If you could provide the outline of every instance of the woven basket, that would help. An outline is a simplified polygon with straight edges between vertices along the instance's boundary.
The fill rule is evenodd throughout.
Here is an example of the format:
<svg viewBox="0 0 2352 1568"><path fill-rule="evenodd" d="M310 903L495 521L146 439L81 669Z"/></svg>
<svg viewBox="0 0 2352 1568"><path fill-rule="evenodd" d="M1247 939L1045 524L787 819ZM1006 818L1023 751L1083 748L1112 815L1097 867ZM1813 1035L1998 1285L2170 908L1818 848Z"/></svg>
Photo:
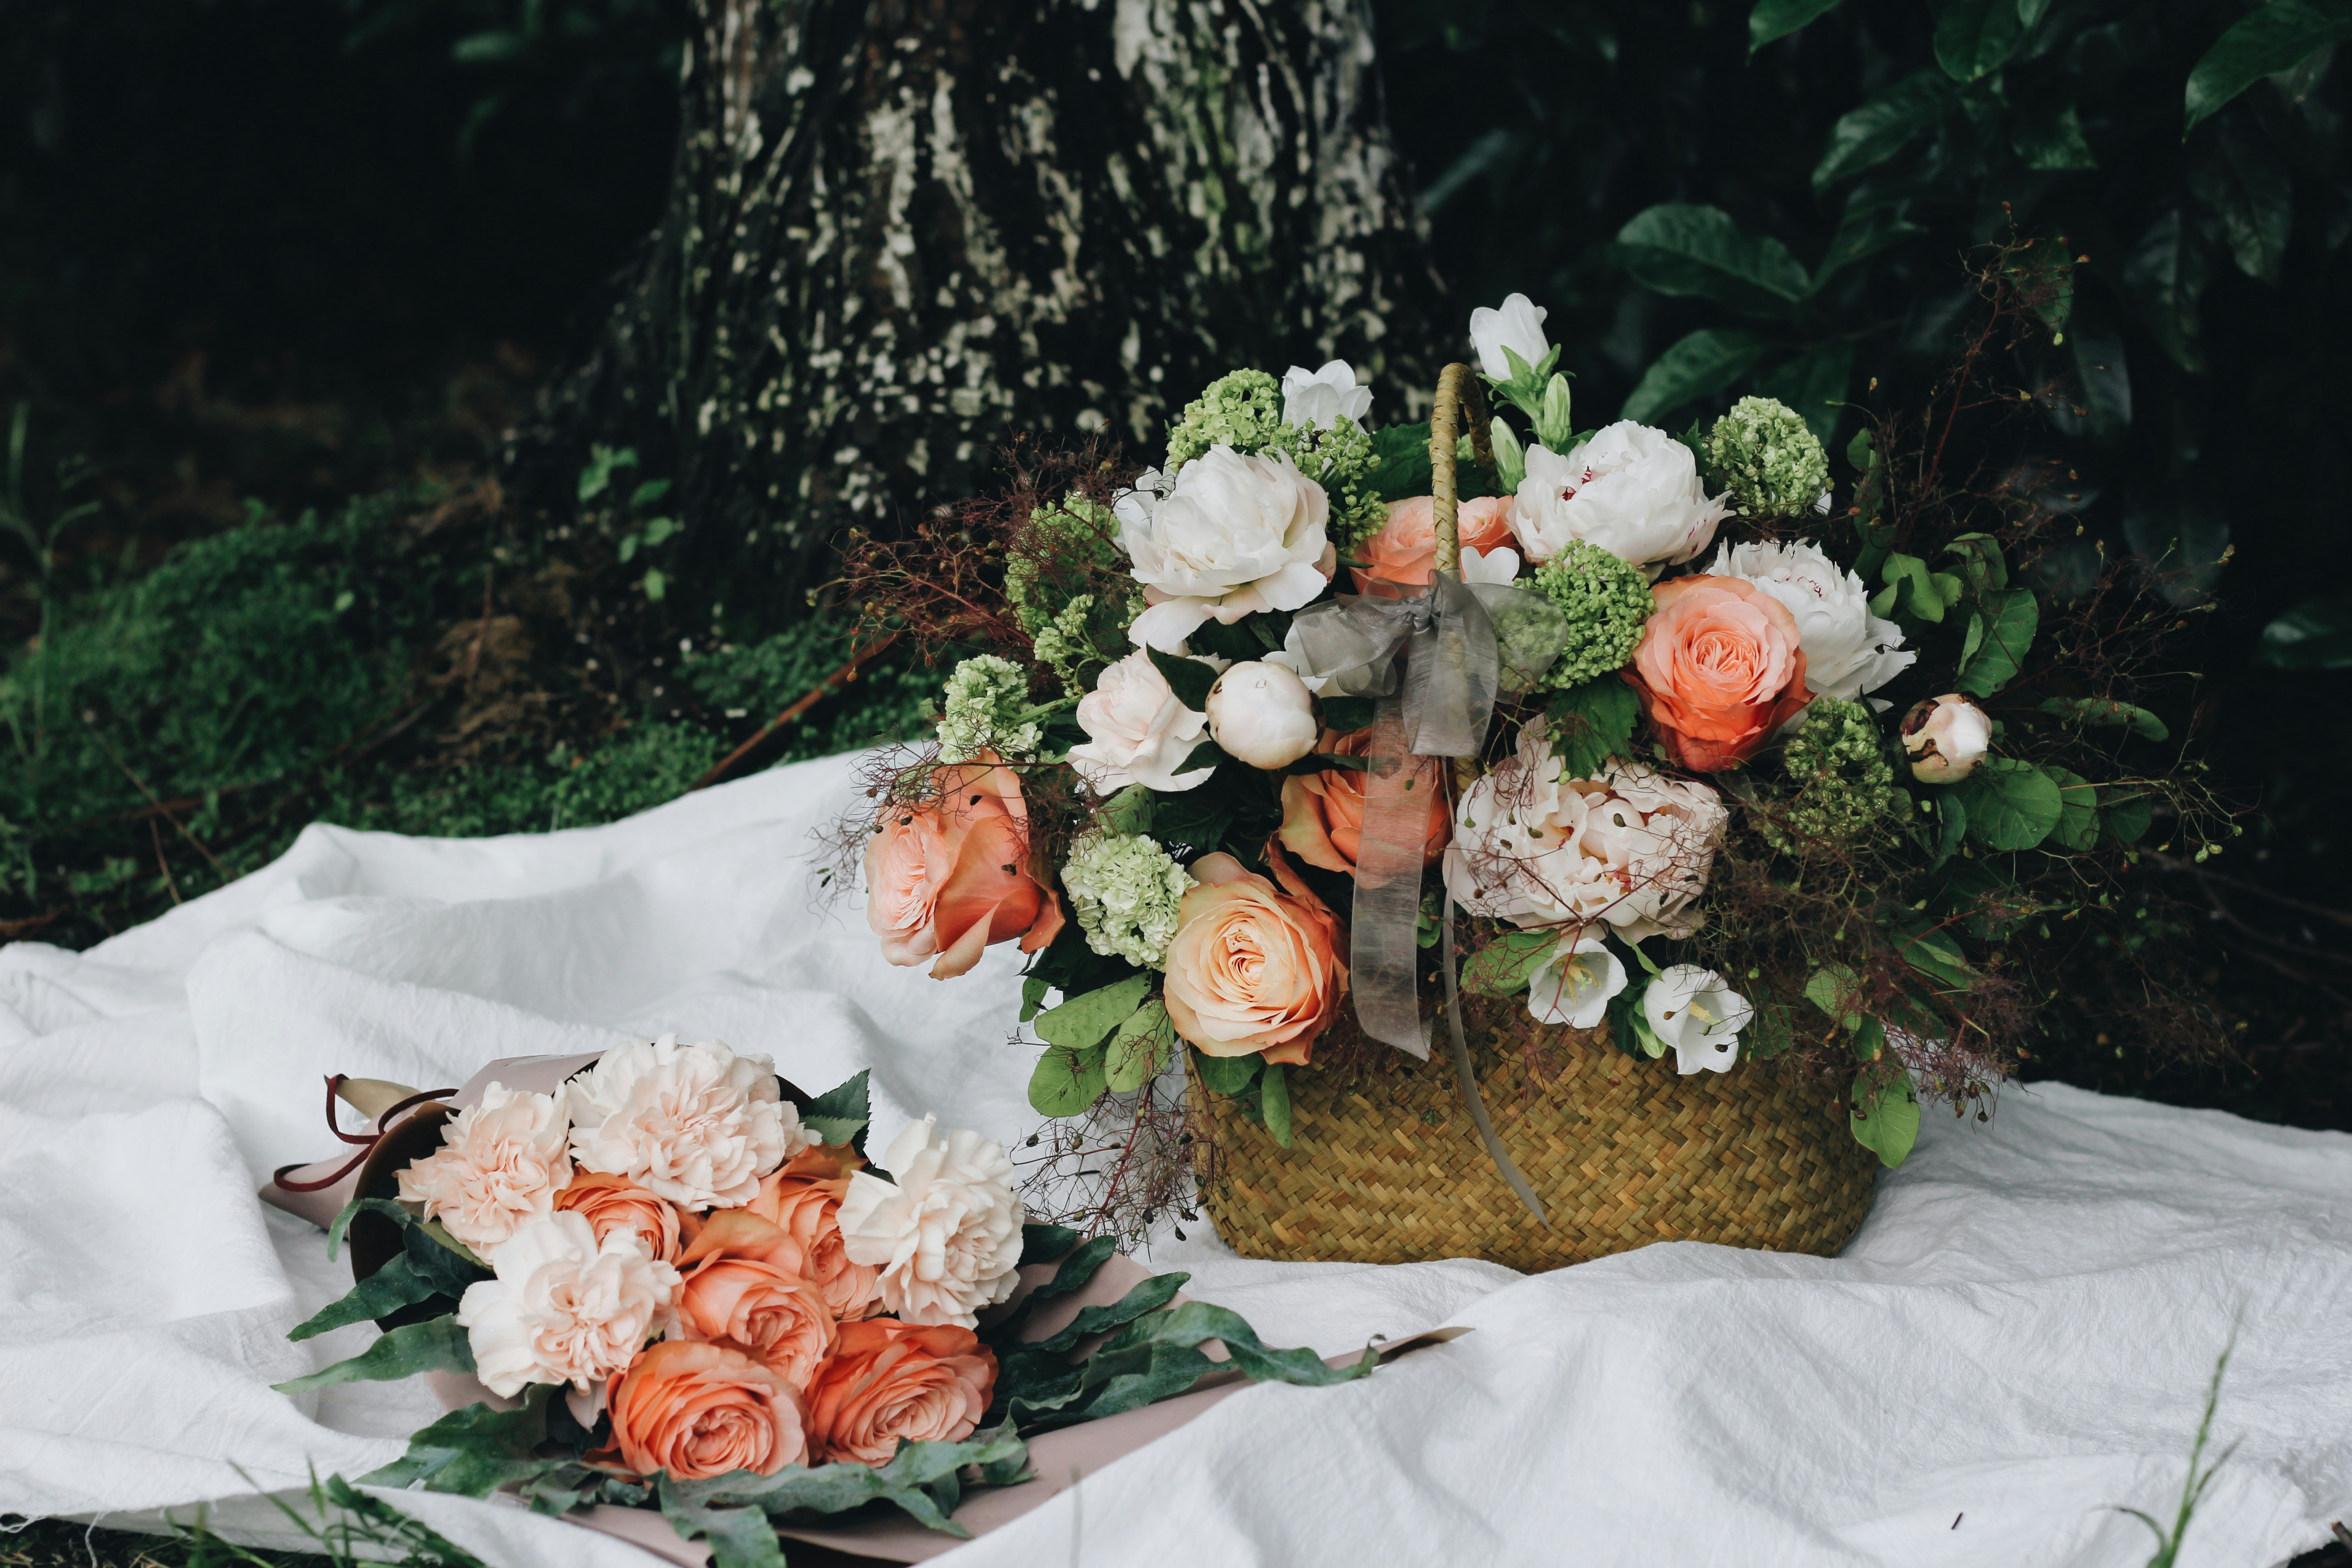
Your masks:
<svg viewBox="0 0 2352 1568"><path fill-rule="evenodd" d="M1363 1069L1292 1068L1293 1146L1286 1150L1232 1100L1192 1089L1217 1153L1201 1196L1218 1234L1245 1258L1389 1263L1474 1256L1531 1273L1676 1238L1830 1256L1841 1248L1868 1212L1879 1161L1853 1138L1832 1100L1786 1059L1738 1062L1730 1071L1677 1075L1672 1062L1635 1058L1566 1028L1537 1025L1520 1003L1465 998L1465 1016L1486 1101L1504 1144L1543 1201L1552 1227L1540 1226L1504 1181L1476 1135L1443 1047L1426 1064L1381 1047ZM1531 1075L1521 1049L1532 1042L1556 1073Z"/></svg>

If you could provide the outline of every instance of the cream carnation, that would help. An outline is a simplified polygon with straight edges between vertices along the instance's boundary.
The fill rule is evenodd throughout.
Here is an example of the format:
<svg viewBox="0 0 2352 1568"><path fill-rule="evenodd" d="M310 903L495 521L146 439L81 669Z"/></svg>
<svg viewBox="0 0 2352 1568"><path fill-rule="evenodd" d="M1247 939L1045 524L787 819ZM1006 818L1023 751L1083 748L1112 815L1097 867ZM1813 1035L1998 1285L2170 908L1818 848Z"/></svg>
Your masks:
<svg viewBox="0 0 2352 1568"><path fill-rule="evenodd" d="M801 1123L795 1108L782 1102L770 1057L739 1056L719 1041L681 1046L672 1033L652 1042L635 1041L610 1051L566 1088L572 1116L572 1154L583 1169L625 1176L654 1194L688 1208L741 1206L757 1194L759 1180L820 1140Z"/></svg>
<svg viewBox="0 0 2352 1568"><path fill-rule="evenodd" d="M1337 561L1328 536L1328 502L1321 485L1301 474L1287 453L1247 457L1223 444L1184 465L1172 481L1149 471L1115 504L1124 546L1150 605L1129 629L1136 644L1174 652L1207 619L1233 625L1252 612L1299 609L1320 594Z"/></svg>
<svg viewBox="0 0 2352 1568"><path fill-rule="evenodd" d="M1139 649L1103 670L1093 691L1077 704L1076 720L1090 740L1068 750L1067 761L1097 793L1107 795L1137 782L1161 793L1182 792L1207 781L1214 766L1183 769L1183 763L1206 737L1206 714L1183 706L1146 650ZM1195 658L1215 669L1223 668L1219 660Z"/></svg>
<svg viewBox="0 0 2352 1568"><path fill-rule="evenodd" d="M578 1213L565 1212L537 1216L518 1228L492 1261L496 1278L468 1286L455 1316L467 1331L478 1378L493 1394L510 1398L530 1384L566 1385L586 1399L588 1424L603 1399L602 1384L625 1371L646 1343L668 1327L679 1284L677 1271L652 1257L643 1238L632 1228L614 1228L599 1245L591 1223Z"/></svg>
<svg viewBox="0 0 2352 1568"><path fill-rule="evenodd" d="M1445 853L1445 873L1457 902L1472 911L1528 928L1576 927L1601 921L1630 942L1662 933L1679 939L1696 930L1704 917L1696 908L1728 820L1717 792L1704 784L1668 778L1643 764L1620 763L1594 779L1571 780L1535 725L1521 733L1517 756L1505 761L1465 793L1456 815L1454 847Z"/></svg>
<svg viewBox="0 0 2352 1568"><path fill-rule="evenodd" d="M1624 421L1605 427L1562 456L1538 444L1527 449L1527 474L1517 489L1509 521L1529 560L1538 563L1559 552L1570 540L1582 540L1650 573L1654 579L1661 566L1689 562L1705 550L1729 508L1724 498L1707 498L1691 451L1661 430Z"/></svg>
<svg viewBox="0 0 2352 1568"><path fill-rule="evenodd" d="M883 1154L895 1183L861 1171L853 1173L837 1214L839 1228L849 1261L879 1268L883 1308L908 1323L975 1326L979 1309L1007 1300L1014 1287L1022 1247L1023 1205L1013 1191L1013 1169L1000 1144L966 1130L938 1134L935 1114L903 1129Z"/></svg>
<svg viewBox="0 0 2352 1568"><path fill-rule="evenodd" d="M562 1097L510 1089L495 1081L488 1086L480 1101L459 1111L444 1128L442 1148L399 1172L397 1193L403 1202L422 1204L425 1219L439 1221L451 1235L487 1260L528 1219L552 1212L555 1197L572 1179L572 1165L565 1149L569 1126Z"/></svg>
<svg viewBox="0 0 2352 1568"><path fill-rule="evenodd" d="M1852 701L1883 686L1917 658L1916 651L1899 649L1904 637L1897 624L1871 615L1867 591L1858 574L1842 569L1811 542L1790 543L1763 542L1721 546L1708 574L1748 581L1792 612L1806 660L1806 685L1814 694Z"/></svg>

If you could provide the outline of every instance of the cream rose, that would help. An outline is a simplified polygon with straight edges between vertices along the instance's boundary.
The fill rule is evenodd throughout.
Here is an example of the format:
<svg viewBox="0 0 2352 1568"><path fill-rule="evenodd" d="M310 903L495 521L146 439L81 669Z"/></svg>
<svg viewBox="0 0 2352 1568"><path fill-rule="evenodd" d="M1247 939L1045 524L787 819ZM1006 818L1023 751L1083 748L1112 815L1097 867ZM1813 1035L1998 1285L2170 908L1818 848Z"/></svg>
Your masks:
<svg viewBox="0 0 2352 1568"><path fill-rule="evenodd" d="M517 1229L491 1260L496 1278L468 1286L460 1301L456 1321L467 1330L479 1380L495 1394L511 1398L529 1384L569 1386L584 1424L593 1424L605 1381L625 1370L646 1342L668 1328L680 1280L677 1270L651 1256L642 1237L627 1227L610 1230L600 1246L591 1223L578 1213L562 1212L534 1217Z"/></svg>
<svg viewBox="0 0 2352 1568"><path fill-rule="evenodd" d="M1106 795L1137 782L1160 793L1177 793L1195 787L1212 776L1213 766L1182 769L1186 759L1206 738L1206 713L1184 707L1146 650L1139 649L1103 670L1093 691L1079 701L1076 719L1090 739L1070 749L1067 761L1094 791ZM1194 661L1221 670L1223 661L1197 657Z"/></svg>
<svg viewBox="0 0 2352 1568"><path fill-rule="evenodd" d="M1267 857L1280 885L1248 870L1233 856L1220 852L1202 857L1189 868L1197 881L1179 905L1179 926L1167 952L1164 1003L1176 1033L1211 1057L1264 1055L1270 1063L1303 1064L1348 992L1348 980L1337 920L1272 843Z"/></svg>
<svg viewBox="0 0 2352 1568"><path fill-rule="evenodd" d="M439 1221L448 1232L487 1260L528 1219L552 1212L557 1194L572 1180L572 1163L565 1151L569 1126L562 1097L510 1089L493 1081L477 1104L462 1110L445 1126L442 1148L399 1172L397 1193L402 1201L422 1205L425 1218Z"/></svg>
<svg viewBox="0 0 2352 1568"><path fill-rule="evenodd" d="M572 1116L572 1155L582 1168L626 1177L645 1189L688 1208L741 1206L757 1194L759 1179L819 1141L781 1097L771 1058L738 1055L721 1042L681 1046L672 1033L652 1042L632 1041L609 1052L566 1088Z"/></svg>
<svg viewBox="0 0 2352 1568"><path fill-rule="evenodd" d="M1722 545L1707 574L1748 582L1791 611L1806 661L1805 683L1811 692L1850 702L1886 684L1918 658L1916 651L1900 649L1904 636L1898 625L1870 614L1867 590L1857 574L1842 569L1811 542L1758 542Z"/></svg>
<svg viewBox="0 0 2352 1568"><path fill-rule="evenodd" d="M1711 544L1717 525L1729 510L1727 499L1706 497L1692 452L1661 430L1624 421L1605 427L1562 456L1538 444L1527 449L1527 474L1517 489L1510 517L1511 526L1529 561L1540 563L1559 552L1570 540L1582 540L1650 573L1654 579L1662 566L1691 561Z"/></svg>
<svg viewBox="0 0 2352 1568"><path fill-rule="evenodd" d="M863 1170L852 1173L836 1218L849 1261L877 1268L883 1308L908 1323L976 1326L978 1309L1007 1300L1014 1287L1022 1247L1023 1207L1013 1189L1014 1170L999 1143L961 1129L940 1135L935 1114L903 1129L884 1152L884 1163L897 1179L889 1182Z"/></svg>
<svg viewBox="0 0 2352 1568"><path fill-rule="evenodd" d="M1192 632L1212 617L1229 625L1255 611L1300 609L1321 592L1337 561L1327 534L1328 501L1320 485L1300 474L1288 454L1244 456L1221 444L1184 466L1172 481L1149 471L1115 505L1124 547L1150 605L1129 629L1132 642L1167 651L1178 651Z"/></svg>

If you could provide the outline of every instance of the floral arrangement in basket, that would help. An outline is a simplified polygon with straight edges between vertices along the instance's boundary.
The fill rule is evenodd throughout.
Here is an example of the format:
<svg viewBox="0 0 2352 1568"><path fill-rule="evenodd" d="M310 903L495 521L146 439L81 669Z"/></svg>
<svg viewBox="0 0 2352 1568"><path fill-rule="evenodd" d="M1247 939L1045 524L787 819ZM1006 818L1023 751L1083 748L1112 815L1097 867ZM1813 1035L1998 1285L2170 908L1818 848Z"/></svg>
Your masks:
<svg viewBox="0 0 2352 1568"><path fill-rule="evenodd" d="M1291 1143L1291 1078L1369 1038L1424 1057L1442 1026L1475 1107L1454 990L1521 998L1537 1021L1686 1075L1801 1051L1859 1140L1892 1166L1913 1146L1923 1096L1966 1109L2019 1058L2051 985L2019 937L2116 910L2115 875L2159 816L2187 834L2204 809L2132 672L2180 616L2171 602L2061 535L2068 477L2023 465L1964 489L1940 474L1950 420L1874 418L1848 444L1843 484L1807 414L1759 396L1679 437L1628 420L1580 430L1541 310L1517 294L1469 320L1478 365L1446 369L1429 424L1372 427L1371 395L1347 363L1223 375L1182 411L1159 465L1135 473L1094 451L1057 464L1017 450L1017 493L926 522L909 541L856 540L843 586L870 618L964 650L939 700L936 745L883 758L870 781L879 813L856 823L870 921L891 962L958 976L993 942L1030 954L1021 1018L1043 1042L1030 1098L1048 1116L1145 1115L1178 1068ZM1979 274L1994 310L1943 396L2017 409L2020 393L1981 391L1997 353L2064 321L2063 280L2023 243Z"/></svg>
<svg viewBox="0 0 2352 1568"><path fill-rule="evenodd" d="M383 1112L358 1159L312 1182L282 1169L266 1197L325 1190L366 1161L359 1195L329 1226L331 1254L356 1225L392 1238L349 1293L290 1331L298 1341L372 1319L385 1331L362 1353L278 1386L292 1394L341 1383L440 1373L450 1414L413 1435L406 1457L362 1480L483 1496L502 1489L551 1514L603 1505L657 1510L681 1538L708 1540L718 1568L781 1568L776 1530L887 1502L932 1530L966 1534L951 1516L968 1489L1027 1479L1027 1437L1134 1410L1235 1369L1254 1379L1322 1385L1369 1373L1379 1353L1329 1365L1310 1351L1267 1348L1236 1313L1178 1296L1189 1276L1113 1268L1114 1241L1026 1222L1000 1143L927 1117L898 1132L876 1165L866 1154L866 1074L814 1099L783 1085L769 1058L668 1036L560 1063L544 1093L499 1081L401 1099ZM1040 1332L1038 1308L1081 1303L1053 1332ZM373 1158L389 1139L423 1151L402 1164ZM546 1062L522 1058L505 1077L545 1076ZM365 1192L379 1164L392 1194Z"/></svg>

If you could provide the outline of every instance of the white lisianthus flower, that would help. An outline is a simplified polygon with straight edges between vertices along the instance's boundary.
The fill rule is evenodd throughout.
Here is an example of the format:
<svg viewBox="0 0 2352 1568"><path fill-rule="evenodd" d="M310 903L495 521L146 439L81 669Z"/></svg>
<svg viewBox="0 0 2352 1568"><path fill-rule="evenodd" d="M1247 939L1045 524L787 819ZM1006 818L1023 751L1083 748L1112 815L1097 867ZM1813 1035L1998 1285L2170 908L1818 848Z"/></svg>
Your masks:
<svg viewBox="0 0 2352 1568"><path fill-rule="evenodd" d="M1551 349L1542 327L1549 311L1537 306L1523 293L1513 293L1499 309L1482 307L1472 310L1468 329L1484 374L1495 381L1510 381L1515 374L1503 350L1514 351L1530 370L1538 365Z"/></svg>
<svg viewBox="0 0 2352 1568"><path fill-rule="evenodd" d="M1319 431L1328 430L1340 418L1360 422L1370 411L1371 389L1358 384L1355 372L1346 361L1334 359L1313 373L1295 364L1286 372L1281 383L1286 424L1308 426Z"/></svg>
<svg viewBox="0 0 2352 1568"><path fill-rule="evenodd" d="M1297 673L1281 662L1251 660L1234 664L1220 676L1207 695L1207 720L1212 735L1227 753L1250 765L1268 772L1282 768L1312 752L1320 732L1313 696Z"/></svg>
<svg viewBox="0 0 2352 1568"><path fill-rule="evenodd" d="M1601 429L1563 456L1538 444L1527 449L1527 472L1514 497L1509 523L1529 560L1540 563L1560 552L1570 540L1582 540L1655 575L1663 566L1692 561L1712 542L1717 524L1729 512L1727 499L1707 497L1692 452L1663 431L1624 420Z"/></svg>
<svg viewBox="0 0 2352 1568"><path fill-rule="evenodd" d="M1299 609L1320 594L1336 564L1336 550L1328 538L1328 500L1321 486L1300 473L1287 452L1246 457L1221 444L1184 465L1171 484L1157 472L1148 472L1115 503L1123 543L1150 605L1129 629L1137 645L1176 652L1194 629L1212 618L1230 625L1256 611Z"/></svg>
<svg viewBox="0 0 2352 1568"><path fill-rule="evenodd" d="M1810 541L1793 543L1759 542L1721 545L1708 573L1748 581L1789 609L1797 622L1801 647L1807 659L1806 684L1813 693L1852 702L1883 686L1916 659L1916 651L1900 649L1904 634L1896 624L1870 614L1867 590L1858 574L1843 570Z"/></svg>
<svg viewBox="0 0 2352 1568"><path fill-rule="evenodd" d="M1444 856L1444 872L1456 902L1471 911L1530 929L1605 922L1629 942L1656 934L1685 938L1705 919L1696 906L1729 816L1716 791L1702 784L1668 778L1642 763L1615 763L1596 779L1569 780L1537 724L1522 731L1517 757L1506 760L1465 791L1456 813L1454 841Z"/></svg>
<svg viewBox="0 0 2352 1568"><path fill-rule="evenodd" d="M624 1372L646 1343L668 1329L681 1279L670 1265L655 1258L641 1234L627 1226L610 1228L601 1245L588 1218L567 1210L535 1217L518 1228L491 1262L496 1278L467 1286L455 1317L467 1331L478 1378L493 1394L510 1398L532 1383L567 1386L573 1415L593 1427L609 1380Z"/></svg>
<svg viewBox="0 0 2352 1568"><path fill-rule="evenodd" d="M552 1212L554 1197L572 1180L572 1165L567 1152L569 1124L562 1097L515 1090L493 1081L477 1104L463 1109L444 1127L442 1147L398 1173L397 1194L402 1202L421 1204L426 1219L439 1221L449 1234L487 1260L530 1218Z"/></svg>
<svg viewBox="0 0 2352 1568"><path fill-rule="evenodd" d="M1067 761L1096 793L1106 795L1137 782L1161 793L1183 792L1206 782L1214 767L1181 768L1184 761L1206 737L1207 716L1184 706L1145 649L1139 649L1103 670L1093 691L1079 701L1075 717L1090 740L1068 750ZM1202 656L1186 656L1215 670L1224 668L1224 661Z"/></svg>
<svg viewBox="0 0 2352 1568"><path fill-rule="evenodd" d="M1901 742L1911 762L1913 775L1921 782L1935 784L1953 783L1970 774L1986 755L1991 737L1991 721L1982 709L1963 695L1953 693L1920 701L1906 713L1898 730Z"/></svg>
<svg viewBox="0 0 2352 1568"><path fill-rule="evenodd" d="M1529 978L1528 1011L1538 1022L1588 1030L1601 1024L1610 1002L1626 988L1628 978L1623 964L1601 936L1567 932Z"/></svg>
<svg viewBox="0 0 2352 1568"><path fill-rule="evenodd" d="M1460 552L1460 570L1463 583L1508 585L1516 581L1521 563L1520 554L1511 548L1499 546L1484 552L1465 546Z"/></svg>
<svg viewBox="0 0 2352 1568"><path fill-rule="evenodd" d="M743 1206L758 1194L760 1179L820 1140L782 1100L771 1057L737 1054L720 1041L682 1046L672 1033L654 1041L632 1041L605 1053L593 1067L572 1080L566 1090L572 1119L572 1155L582 1168L626 1177L647 1190L688 1209Z"/></svg>
<svg viewBox="0 0 2352 1568"><path fill-rule="evenodd" d="M878 1268L883 1309L912 1324L975 1326L978 1310L1007 1300L1014 1288L1022 1247L1023 1206L1012 1187L1015 1172L999 1143L967 1130L938 1134L936 1115L928 1115L896 1136L882 1157L896 1181L887 1181L862 1170L853 1173L836 1218L849 1261Z"/></svg>
<svg viewBox="0 0 2352 1568"><path fill-rule="evenodd" d="M1736 1062L1738 1036L1753 1016L1753 1009L1744 997L1727 986L1719 973L1694 964L1679 963L1668 967L1652 981L1643 996L1643 1016L1654 1036L1675 1051L1678 1074L1726 1070Z"/></svg>

